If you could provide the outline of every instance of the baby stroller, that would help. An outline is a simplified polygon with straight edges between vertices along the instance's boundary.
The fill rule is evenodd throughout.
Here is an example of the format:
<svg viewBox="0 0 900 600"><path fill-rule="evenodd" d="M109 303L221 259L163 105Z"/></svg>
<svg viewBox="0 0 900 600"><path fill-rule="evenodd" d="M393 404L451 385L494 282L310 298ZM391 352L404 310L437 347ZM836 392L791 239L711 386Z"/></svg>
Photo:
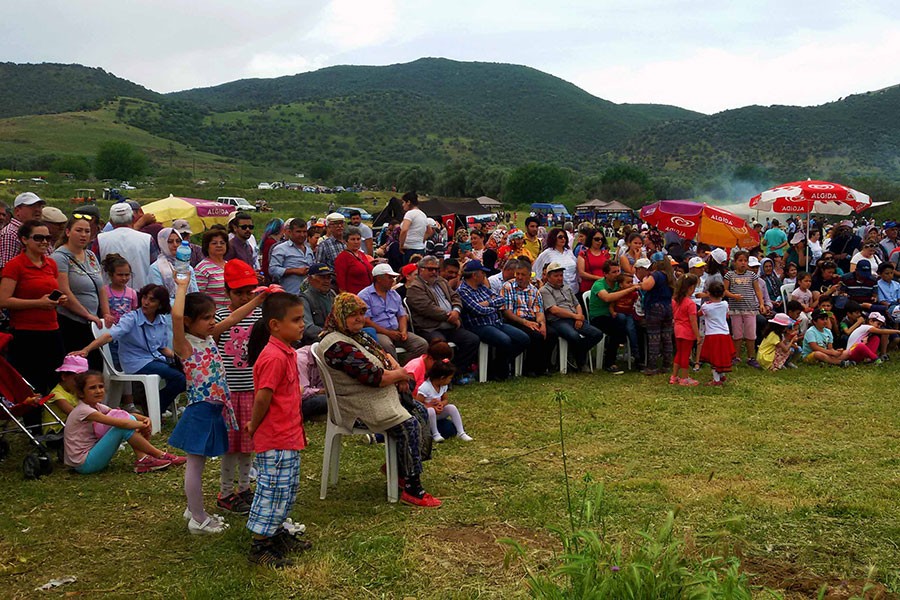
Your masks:
<svg viewBox="0 0 900 600"><path fill-rule="evenodd" d="M25 479L37 479L44 475L49 475L53 470L53 464L50 455L50 447L55 447L58 459L63 460L63 433L42 434L42 425L26 426L21 419L24 415L38 407L52 415L56 422L64 427L64 423L44 404L53 396L37 397L31 385L0 355L0 423L5 422L6 429L0 430L0 460L6 459L10 451L10 446L4 437L10 433L24 433L35 447L24 459L22 467ZM0 352L4 349L12 338L10 334L0 333Z"/></svg>

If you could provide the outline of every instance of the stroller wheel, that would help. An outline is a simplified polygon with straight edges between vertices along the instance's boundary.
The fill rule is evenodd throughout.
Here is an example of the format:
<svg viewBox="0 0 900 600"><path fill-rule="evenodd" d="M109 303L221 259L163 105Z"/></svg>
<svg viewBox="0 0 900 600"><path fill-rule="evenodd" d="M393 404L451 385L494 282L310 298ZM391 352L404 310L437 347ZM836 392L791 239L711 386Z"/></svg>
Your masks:
<svg viewBox="0 0 900 600"><path fill-rule="evenodd" d="M40 476L50 475L53 471L53 462L49 454L43 452L38 454L38 458L40 466Z"/></svg>
<svg viewBox="0 0 900 600"><path fill-rule="evenodd" d="M4 460L8 456L10 451L10 447L8 442L4 439L0 437L0 461Z"/></svg>
<svg viewBox="0 0 900 600"><path fill-rule="evenodd" d="M40 459L37 453L29 453L23 460L22 468L25 479L30 480L35 480L41 477L41 468Z"/></svg>

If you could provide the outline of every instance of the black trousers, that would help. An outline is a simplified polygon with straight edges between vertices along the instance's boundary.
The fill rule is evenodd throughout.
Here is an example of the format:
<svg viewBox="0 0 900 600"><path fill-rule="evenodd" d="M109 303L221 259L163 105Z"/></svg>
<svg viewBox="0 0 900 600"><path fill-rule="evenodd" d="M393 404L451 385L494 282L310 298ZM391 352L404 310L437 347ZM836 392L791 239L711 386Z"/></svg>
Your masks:
<svg viewBox="0 0 900 600"><path fill-rule="evenodd" d="M514 326L525 333L529 336L530 342L524 360L524 367L523 369L526 374L533 374L542 375L546 373L549 367L550 358L557 338L557 336L547 328L547 337L545 338L540 332L524 326L517 323L513 323Z"/></svg>
<svg viewBox="0 0 900 600"><path fill-rule="evenodd" d="M46 395L58 382L58 375L55 370L60 366L65 354L59 329L50 331L13 330L13 338L9 345L7 359L12 366L34 389L37 394ZM43 407L27 413L24 417L24 421L27 426L37 425L41 423Z"/></svg>
<svg viewBox="0 0 900 600"><path fill-rule="evenodd" d="M63 341L63 345L66 353L82 349L94 341L94 337L92 332L90 323L82 323L62 315L58 315L59 329ZM87 358L90 369L103 372L103 363L102 356L99 350L95 350L89 354Z"/></svg>
<svg viewBox="0 0 900 600"><path fill-rule="evenodd" d="M427 331L416 332L430 343L434 338L449 342L453 342L456 346L452 362L456 367L460 375L471 373L477 362L477 356L480 339L475 333L460 327L451 329L438 329Z"/></svg>

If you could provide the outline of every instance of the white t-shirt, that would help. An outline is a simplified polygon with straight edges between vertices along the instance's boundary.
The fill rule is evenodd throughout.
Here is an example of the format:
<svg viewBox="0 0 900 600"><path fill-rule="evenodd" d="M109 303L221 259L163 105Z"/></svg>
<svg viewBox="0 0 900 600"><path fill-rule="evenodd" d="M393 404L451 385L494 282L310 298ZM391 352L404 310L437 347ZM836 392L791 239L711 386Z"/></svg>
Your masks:
<svg viewBox="0 0 900 600"><path fill-rule="evenodd" d="M402 249L417 250L424 250L425 246L424 239L427 227L427 217L419 208L413 208L405 213L403 220L410 223L406 234L405 243Z"/></svg>
<svg viewBox="0 0 900 600"><path fill-rule="evenodd" d="M132 289L139 290L145 285L149 283L151 235L138 231L126 226L115 228L109 232L99 234L98 240L101 262L108 254L117 253L128 261L131 267L132 276L128 284Z"/></svg>
<svg viewBox="0 0 900 600"><path fill-rule="evenodd" d="M371 228L364 223L360 223L358 226L359 231L360 229L361 239L364 241L373 238L373 233Z"/></svg>
<svg viewBox="0 0 900 600"><path fill-rule="evenodd" d="M873 327L870 325L865 324L859 326L849 335L846 347L850 349L862 339Z"/></svg>
<svg viewBox="0 0 900 600"><path fill-rule="evenodd" d="M447 391L449 386L443 386L438 390L435 389L430 379L426 379L419 387L417 391L417 395L422 395L425 399L426 402L432 402L440 400Z"/></svg>
<svg viewBox="0 0 900 600"><path fill-rule="evenodd" d="M702 305L704 328L704 336L722 334L729 335L729 330L727 321L728 309L728 303L723 300L718 302L708 302Z"/></svg>
<svg viewBox="0 0 900 600"><path fill-rule="evenodd" d="M861 261L866 260L870 263L872 273L875 273L879 264L881 262L875 254L870 258L866 258L862 256L861 252L857 252L851 259L850 263L855 265Z"/></svg>

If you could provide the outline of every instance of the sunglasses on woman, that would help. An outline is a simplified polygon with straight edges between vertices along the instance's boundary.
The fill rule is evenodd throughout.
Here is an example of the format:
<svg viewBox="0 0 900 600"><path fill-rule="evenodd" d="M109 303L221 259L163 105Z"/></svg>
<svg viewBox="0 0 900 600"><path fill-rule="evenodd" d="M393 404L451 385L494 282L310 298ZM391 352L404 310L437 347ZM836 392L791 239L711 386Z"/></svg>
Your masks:
<svg viewBox="0 0 900 600"><path fill-rule="evenodd" d="M50 242L52 240L52 236L48 235L40 234L34 234L29 238L38 243Z"/></svg>

